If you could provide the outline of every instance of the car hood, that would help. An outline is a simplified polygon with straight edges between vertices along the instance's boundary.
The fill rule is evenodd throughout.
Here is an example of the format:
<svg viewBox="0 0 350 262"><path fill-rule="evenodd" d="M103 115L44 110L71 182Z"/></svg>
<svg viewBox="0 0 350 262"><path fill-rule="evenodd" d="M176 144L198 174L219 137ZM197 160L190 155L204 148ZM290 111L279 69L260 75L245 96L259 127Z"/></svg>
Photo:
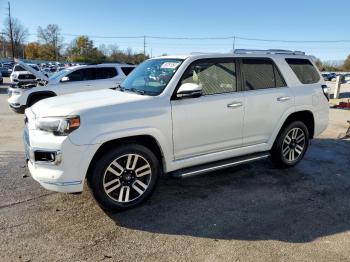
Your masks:
<svg viewBox="0 0 350 262"><path fill-rule="evenodd" d="M152 96L145 96L133 93L117 91L118 90L104 89L106 90L101 90L82 92L58 96L42 100L35 104L31 108L36 117L63 116L71 115L76 114L80 114L85 111L93 109L111 106L136 102L140 102L146 100L152 99Z"/></svg>
<svg viewBox="0 0 350 262"><path fill-rule="evenodd" d="M45 76L41 71L37 71L33 68L25 63L17 59L15 59L15 62L20 65L29 72L36 76L39 79L48 81L48 77Z"/></svg>

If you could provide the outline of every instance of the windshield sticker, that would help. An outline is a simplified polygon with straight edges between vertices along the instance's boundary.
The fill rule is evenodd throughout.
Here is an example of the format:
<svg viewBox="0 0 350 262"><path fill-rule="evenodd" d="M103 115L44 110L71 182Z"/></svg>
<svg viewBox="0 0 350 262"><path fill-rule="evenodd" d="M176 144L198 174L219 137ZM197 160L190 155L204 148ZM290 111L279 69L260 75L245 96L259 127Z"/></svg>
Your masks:
<svg viewBox="0 0 350 262"><path fill-rule="evenodd" d="M179 62L166 62L162 64L161 67L163 69L174 69L181 63Z"/></svg>

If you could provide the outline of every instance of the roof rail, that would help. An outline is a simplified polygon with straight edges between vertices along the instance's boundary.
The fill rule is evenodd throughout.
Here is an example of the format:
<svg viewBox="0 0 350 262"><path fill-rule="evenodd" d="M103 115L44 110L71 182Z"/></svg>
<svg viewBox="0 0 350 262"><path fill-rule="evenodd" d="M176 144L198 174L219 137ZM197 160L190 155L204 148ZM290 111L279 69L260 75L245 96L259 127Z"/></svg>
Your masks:
<svg viewBox="0 0 350 262"><path fill-rule="evenodd" d="M305 55L305 52L299 51L286 50L278 49L269 49L265 50L257 49L235 49L234 52L236 54L281 54L300 55Z"/></svg>

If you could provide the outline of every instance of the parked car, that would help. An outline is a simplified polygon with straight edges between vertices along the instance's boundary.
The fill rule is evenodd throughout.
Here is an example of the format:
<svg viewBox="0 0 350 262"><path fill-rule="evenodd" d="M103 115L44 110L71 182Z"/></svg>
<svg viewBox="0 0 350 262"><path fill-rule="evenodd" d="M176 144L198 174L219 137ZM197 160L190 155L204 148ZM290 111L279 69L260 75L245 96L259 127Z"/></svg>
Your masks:
<svg viewBox="0 0 350 262"><path fill-rule="evenodd" d="M3 63L5 64L1 64L0 67L0 71L3 77L9 77L12 72L12 68L9 64Z"/></svg>
<svg viewBox="0 0 350 262"><path fill-rule="evenodd" d="M304 157L311 139L317 136L327 127L329 110L327 88L320 74L309 57L300 52L273 50L256 52L237 49L236 54L209 54L182 56L168 56L147 60L137 67L116 90L110 89L72 94L43 100L25 111L24 142L30 173L44 188L60 192L82 192L85 177L93 195L102 208L108 210L121 210L134 207L147 199L154 189L160 175L168 173L176 177L185 177L270 157L273 163L280 167L293 167ZM164 71L172 77L163 78Z"/></svg>
<svg viewBox="0 0 350 262"><path fill-rule="evenodd" d="M120 64L103 64L71 67L60 71L54 74L49 78L39 71L34 70L24 63L21 63L22 66L31 71L31 73L36 75L36 78L41 80L38 85L16 86L8 89L8 104L16 113L23 113L25 108L30 106L43 99L54 96L78 92L112 88L120 84L125 78L135 67L134 65Z"/></svg>
<svg viewBox="0 0 350 262"><path fill-rule="evenodd" d="M0 74L0 84L3 84L3 79L1 71Z"/></svg>
<svg viewBox="0 0 350 262"><path fill-rule="evenodd" d="M322 73L322 77L323 77L325 81L331 81L335 79L337 75L334 73Z"/></svg>
<svg viewBox="0 0 350 262"><path fill-rule="evenodd" d="M36 75L35 73L31 73L32 71L31 69L30 71L26 68L24 68L23 64L16 64L13 68L13 70L10 76L10 80L12 84L22 84L35 83L37 79L36 80ZM40 71L39 67L35 64L28 64L28 67L30 67L36 71Z"/></svg>

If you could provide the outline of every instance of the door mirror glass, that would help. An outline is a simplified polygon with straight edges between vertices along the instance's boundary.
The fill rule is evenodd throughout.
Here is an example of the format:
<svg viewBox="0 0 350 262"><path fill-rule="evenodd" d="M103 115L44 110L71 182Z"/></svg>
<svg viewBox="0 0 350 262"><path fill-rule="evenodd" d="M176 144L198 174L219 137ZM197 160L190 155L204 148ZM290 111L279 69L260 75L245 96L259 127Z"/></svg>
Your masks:
<svg viewBox="0 0 350 262"><path fill-rule="evenodd" d="M177 97L180 98L191 98L200 97L202 94L202 88L200 85L193 83L185 83L181 85L177 92Z"/></svg>
<svg viewBox="0 0 350 262"><path fill-rule="evenodd" d="M68 82L70 80L68 76L64 76L63 78L62 76L61 82Z"/></svg>

